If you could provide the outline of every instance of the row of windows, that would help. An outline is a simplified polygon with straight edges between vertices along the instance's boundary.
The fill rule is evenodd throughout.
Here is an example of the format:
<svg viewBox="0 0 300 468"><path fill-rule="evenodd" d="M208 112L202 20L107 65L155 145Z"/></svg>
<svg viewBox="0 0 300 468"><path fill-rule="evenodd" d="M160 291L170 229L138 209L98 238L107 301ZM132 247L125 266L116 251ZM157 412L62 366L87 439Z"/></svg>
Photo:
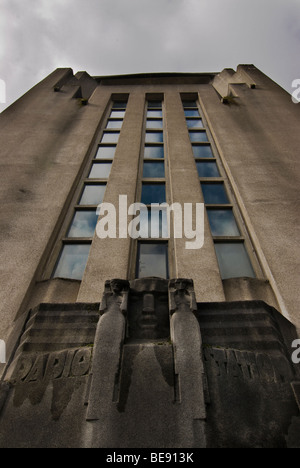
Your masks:
<svg viewBox="0 0 300 468"><path fill-rule="evenodd" d="M88 257L98 218L96 211L98 205L103 201L107 183L110 173L126 110L126 101L115 101L113 103L95 155L88 170L86 179L84 180L82 190L77 204L74 209L74 215L63 242L63 246L56 266L53 275L55 277L62 277L74 279L82 279Z"/></svg>
<svg viewBox="0 0 300 468"><path fill-rule="evenodd" d="M255 275L244 244L244 239L238 226L236 220L224 181L220 173L217 160L214 156L211 146L203 146L199 143L206 141L207 135L204 138L202 129L204 127L196 101L182 101L188 129L189 128L197 129L189 132L191 142L198 172L211 231L214 241L216 253L222 278L241 277L243 276L254 277Z"/></svg>
<svg viewBox="0 0 300 468"><path fill-rule="evenodd" d="M242 276L255 276L254 272L245 247L245 241L235 217L233 205L228 194L221 164L213 149L196 101L184 100L182 102L194 158L199 177L216 253L222 278ZM87 172L77 204L74 208L74 214L63 241L63 246L52 276L78 279L82 279L97 221L96 208L103 201L126 110L126 101L114 101L112 105L96 151ZM164 122L162 101L147 101L145 129L142 152L142 163L140 201L149 208L146 213L141 213L140 222L140 237L137 246L136 277L152 276L168 277L168 237L166 215L162 210L154 223L151 217L150 205L154 203L164 203L166 199L166 164L164 138ZM153 225L156 221L156 235L153 237Z"/></svg>
<svg viewBox="0 0 300 468"><path fill-rule="evenodd" d="M145 143L143 165L142 181L141 202L148 207L147 212L140 215L140 232L142 238L149 238L149 241L139 241L137 248L136 277L138 278L154 276L168 278L168 242L154 242L151 238L156 232L156 237L162 238L168 236L166 225L166 218L162 212L159 212L155 223L149 206L154 203L164 203L166 199L165 170L165 160L162 101L147 101Z"/></svg>

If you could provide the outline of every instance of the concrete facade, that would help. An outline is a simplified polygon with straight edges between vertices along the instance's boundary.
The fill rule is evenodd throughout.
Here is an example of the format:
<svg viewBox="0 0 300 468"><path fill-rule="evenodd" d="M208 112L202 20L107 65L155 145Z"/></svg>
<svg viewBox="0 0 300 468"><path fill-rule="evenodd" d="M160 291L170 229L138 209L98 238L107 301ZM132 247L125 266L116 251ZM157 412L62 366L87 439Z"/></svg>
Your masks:
<svg viewBox="0 0 300 468"><path fill-rule="evenodd" d="M76 423L81 436L73 442L79 446L98 446L101 439L107 448L123 443L127 446L142 446L142 437L135 439L134 425L144 409L150 420L151 408L155 408L150 425L155 426L164 405L154 406L160 396L165 405L164 418L151 442L158 447L160 435L174 417L172 430L164 442L165 446L251 446L253 434L245 422L242 438L234 440L223 437L229 427L218 423L216 414L225 422L227 407L218 408L218 387L214 366L214 354L207 354L207 348L223 348L222 362L230 362L243 352L268 353L268 343L274 342L269 333L249 347L233 340L229 343L207 340L206 328L217 329L225 321L226 313L207 324L201 317L202 306L217 318L219 307L230 315L238 303L242 311L250 306L253 316L262 309L272 316L279 328L277 314L287 322L278 340L284 343L284 388L281 395L276 385L280 377L268 378L275 401L279 401L282 394L289 402L289 414L278 415L278 429L265 445L274 446L293 445L297 426L297 405L287 387L293 382L295 395L298 391L299 365L289 362L300 325L298 284L299 272L299 238L297 222L300 172L298 159L300 107L292 102L291 96L253 65L240 65L236 71L227 69L220 73L170 74L153 74L101 77L91 77L85 71L74 75L72 69L57 69L0 115L1 152L0 227L1 280L0 303L0 339L6 342L7 364L0 364L2 413L0 403L0 419L8 431L11 418L21 425L31 412L31 405L46 392L48 396L54 380L77 377L55 383L54 395L60 395L58 401L52 400L52 431L58 419L61 434L65 434L77 404L82 406ZM186 250L185 239L170 239L168 243L169 262L169 278L163 282L135 283L136 241L129 238L101 239L95 234L91 242L90 253L82 279L54 278L52 274L90 166L104 131L112 103L126 98L127 106L103 201L117 205L120 194L127 195L129 205L140 200L147 101L162 100L165 161L165 183L168 203L204 203L204 198L195 161L183 106L183 100L195 100L221 175L212 181L225 184L240 232L239 241L246 247L255 275L222 279L214 246L221 241L212 236L207 211L205 217L204 246L198 250ZM117 304L142 294L150 309L160 310L159 292L166 294L169 335L159 343L152 339L141 342L129 340L130 307L103 306L103 298L115 298L116 290L108 291L107 281L115 278L128 282L126 292L118 295ZM38 337L40 326L33 326L33 342L41 344L37 348L23 347L34 317L43 315L50 331L55 329L55 321L46 318L52 314L59 319L80 315L87 331L69 336L57 347ZM33 425L26 440L21 432L14 444L9 437L0 436L0 446L30 446L30 439L36 437ZM61 373L45 374L41 370L53 357L52 352L63 352ZM153 389L153 399L140 399L138 411L132 403L142 390L147 395L146 386ZM175 287L170 278L192 278L192 286ZM119 438L122 425L132 427L125 442ZM70 407L67 394L61 397L65 384L75 396ZM141 382L144 367L149 368L149 382ZM208 408L207 385L211 387L213 404ZM127 377L131 371L134 383L129 394ZM253 391L242 386L233 389L247 395ZM178 374L182 380L182 396L178 397ZM261 326L255 319L252 328L260 334ZM267 360L276 359L281 357L273 350ZM69 436L62 436L66 446L73 444ZM243 322L243 313L239 312L234 319ZM99 388L103 388L103 401L97 397ZM44 446L48 431L38 440ZM52 343L59 343L62 335L60 331ZM232 403L228 395L223 398L229 408ZM128 399L130 409L125 411L124 397ZM269 415L274 410L266 406L264 414ZM38 417L46 416L47 404ZM178 404L176 408L170 403L174 397ZM242 356L245 363L255 358ZM261 423L261 435L268 429ZM265 345L260 349L258 343L263 339ZM197 381L197 392L192 390ZM21 408L19 421L17 408Z"/></svg>

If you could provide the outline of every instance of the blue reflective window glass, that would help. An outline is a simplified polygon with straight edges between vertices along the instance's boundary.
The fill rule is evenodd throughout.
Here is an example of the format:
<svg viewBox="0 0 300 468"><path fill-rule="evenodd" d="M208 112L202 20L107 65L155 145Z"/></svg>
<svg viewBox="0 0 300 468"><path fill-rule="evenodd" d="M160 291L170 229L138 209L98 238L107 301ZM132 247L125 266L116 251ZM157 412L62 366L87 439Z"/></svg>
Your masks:
<svg viewBox="0 0 300 468"><path fill-rule="evenodd" d="M144 158L151 158L155 159L164 158L164 149L163 145L156 145L150 146L152 145L146 145L144 151Z"/></svg>
<svg viewBox="0 0 300 468"><path fill-rule="evenodd" d="M192 145L193 151L195 158L214 158L211 147L210 145Z"/></svg>
<svg viewBox="0 0 300 468"><path fill-rule="evenodd" d="M202 119L186 119L187 124L188 128L203 128L203 124Z"/></svg>
<svg viewBox="0 0 300 468"><path fill-rule="evenodd" d="M144 163L143 172L143 178L164 178L165 175L164 162L149 162L145 161Z"/></svg>
<svg viewBox="0 0 300 468"><path fill-rule="evenodd" d="M68 232L68 237L73 238L81 237L86 238L93 237L97 222L98 218L97 213L96 215L96 210L86 210L82 211L77 211L75 214Z"/></svg>
<svg viewBox="0 0 300 468"><path fill-rule="evenodd" d="M146 123L146 127L149 128L163 128L163 121L160 119L153 119L149 120L149 118Z"/></svg>
<svg viewBox="0 0 300 468"><path fill-rule="evenodd" d="M118 119L120 120L115 119L117 120L108 120L106 127L108 129L120 129L122 127L123 121L124 120Z"/></svg>
<svg viewBox="0 0 300 468"><path fill-rule="evenodd" d="M102 162L100 163L94 163L92 166L89 176L89 178L98 179L105 179L109 177L111 169L112 163L106 163Z"/></svg>
<svg viewBox="0 0 300 468"><path fill-rule="evenodd" d="M197 108L197 104L195 100L182 100L183 107L186 108Z"/></svg>
<svg viewBox="0 0 300 468"><path fill-rule="evenodd" d="M104 194L105 194L106 184L102 184L102 185L98 184L100 185L85 185L80 201L79 205L97 205L103 202Z"/></svg>
<svg viewBox="0 0 300 468"><path fill-rule="evenodd" d="M184 112L185 116L188 117L200 117L199 111L196 109L185 109Z"/></svg>
<svg viewBox="0 0 300 468"><path fill-rule="evenodd" d="M208 141L207 135L205 131L191 131L193 130L189 131L190 139L193 142L204 142Z"/></svg>
<svg viewBox="0 0 300 468"><path fill-rule="evenodd" d="M113 159L115 154L116 146L117 145L110 146L106 146L102 145L98 147L97 155L96 153L95 159Z"/></svg>
<svg viewBox="0 0 300 468"><path fill-rule="evenodd" d="M162 143L163 141L163 132L156 132L152 131L154 132L146 132L146 140L145 138L146 143Z"/></svg>
<svg viewBox="0 0 300 468"><path fill-rule="evenodd" d="M235 243L233 242L229 243L223 242L225 243L215 243L215 247L220 270L221 275L222 279L225 279L239 277L255 277L255 274L249 258L247 252L243 243Z"/></svg>
<svg viewBox="0 0 300 468"><path fill-rule="evenodd" d="M219 183L207 183L202 183L201 185L203 193L205 203L208 204L225 204L229 203L229 201L226 193L225 188L223 183L217 184Z"/></svg>
<svg viewBox="0 0 300 468"><path fill-rule="evenodd" d="M127 105L127 101L114 101L113 104L113 109L125 109Z"/></svg>
<svg viewBox="0 0 300 468"><path fill-rule="evenodd" d="M226 209L223 210L207 209L208 216L210 224L211 230L213 236L239 236L240 234L238 227L236 223L234 215L232 210Z"/></svg>
<svg viewBox="0 0 300 468"><path fill-rule="evenodd" d="M166 202L165 184L143 184L142 189L142 193L141 202L146 205L149 205L153 203L162 203Z"/></svg>
<svg viewBox="0 0 300 468"><path fill-rule="evenodd" d="M150 108L162 108L162 101L154 100L149 100L148 103L147 107Z"/></svg>
<svg viewBox="0 0 300 468"><path fill-rule="evenodd" d="M125 116L125 111L119 110L112 110L110 116L112 118L118 118L123 119Z"/></svg>
<svg viewBox="0 0 300 468"><path fill-rule="evenodd" d="M137 270L137 278L151 277L168 278L168 247L166 243L152 243L139 243L138 247Z"/></svg>
<svg viewBox="0 0 300 468"><path fill-rule="evenodd" d="M202 162L197 161L196 164L199 176L200 177L219 177L220 175L217 167L216 162L212 161L206 162L200 161Z"/></svg>
<svg viewBox="0 0 300 468"><path fill-rule="evenodd" d="M167 213L166 209L159 210L152 207L146 210L141 210L140 215L140 234L141 238L150 238L154 239L163 238L168 238L169 236L168 222L167 217Z"/></svg>
<svg viewBox="0 0 300 468"><path fill-rule="evenodd" d="M68 278L70 279L81 280L86 266L90 249L90 244L67 244L63 246L58 263L53 274L53 277Z"/></svg>
<svg viewBox="0 0 300 468"><path fill-rule="evenodd" d="M162 110L153 110L155 109L151 110L151 109L147 111L147 118L162 118Z"/></svg>
<svg viewBox="0 0 300 468"><path fill-rule="evenodd" d="M120 132L104 132L102 138L101 143L117 143L119 138Z"/></svg>

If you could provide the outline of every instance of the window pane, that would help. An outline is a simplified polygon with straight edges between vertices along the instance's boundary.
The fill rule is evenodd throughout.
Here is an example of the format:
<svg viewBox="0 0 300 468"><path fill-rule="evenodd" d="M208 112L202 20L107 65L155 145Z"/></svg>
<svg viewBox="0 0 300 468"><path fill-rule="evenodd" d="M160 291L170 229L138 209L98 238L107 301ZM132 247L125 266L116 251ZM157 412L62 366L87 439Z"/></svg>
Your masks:
<svg viewBox="0 0 300 468"><path fill-rule="evenodd" d="M195 100L192 101L184 100L182 102L184 108L189 107L193 107L197 108L197 104Z"/></svg>
<svg viewBox="0 0 300 468"><path fill-rule="evenodd" d="M117 109L119 108L123 109L126 108L127 104L127 101L114 101L113 104L113 109Z"/></svg>
<svg viewBox="0 0 300 468"><path fill-rule="evenodd" d="M147 209L147 211L141 209L140 216L140 234L141 238L155 238L153 239L162 238L168 238L169 234L167 218L167 213L166 209L156 209L152 207L151 209Z"/></svg>
<svg viewBox="0 0 300 468"><path fill-rule="evenodd" d="M94 163L92 166L91 173L90 171L89 178L96 178L100 179L104 178L108 178L110 174L112 163Z"/></svg>
<svg viewBox="0 0 300 468"><path fill-rule="evenodd" d="M164 162L144 162L143 173L143 177L146 178L161 178L165 177Z"/></svg>
<svg viewBox="0 0 300 468"><path fill-rule="evenodd" d="M163 142L163 132L146 132L146 142L154 143L155 142L159 143Z"/></svg>
<svg viewBox="0 0 300 468"><path fill-rule="evenodd" d="M115 145L113 146L99 146L97 153L95 157L97 159L113 159L115 154L116 147Z"/></svg>
<svg viewBox="0 0 300 468"><path fill-rule="evenodd" d="M203 183L201 185L204 197L205 203L208 204L225 204L229 203L229 201L223 184L209 184Z"/></svg>
<svg viewBox="0 0 300 468"><path fill-rule="evenodd" d="M153 277L168 278L168 263L167 244L161 243L156 244L152 243L139 243L138 255L137 270L137 277L140 278L149 277Z"/></svg>
<svg viewBox="0 0 300 468"><path fill-rule="evenodd" d="M106 128L111 129L111 128L120 129L122 126L123 122L124 121L120 119L118 120L108 120Z"/></svg>
<svg viewBox="0 0 300 468"><path fill-rule="evenodd" d="M193 143L194 141L203 142L208 141L207 135L205 131L201 132L194 131L190 131L189 133L190 135L190 139Z"/></svg>
<svg viewBox="0 0 300 468"><path fill-rule="evenodd" d="M72 222L68 233L68 237L85 237L83 238L93 237L97 222L98 218L95 210L89 210L85 211L78 211L76 212Z"/></svg>
<svg viewBox="0 0 300 468"><path fill-rule="evenodd" d="M148 119L146 124L147 128L163 128L163 121L161 119L151 120Z"/></svg>
<svg viewBox="0 0 300 468"><path fill-rule="evenodd" d="M162 106L162 101L148 101L148 108L154 107L155 108L161 108Z"/></svg>
<svg viewBox="0 0 300 468"><path fill-rule="evenodd" d="M119 118L123 119L125 115L125 111L119 110L112 110L110 116L112 118Z"/></svg>
<svg viewBox="0 0 300 468"><path fill-rule="evenodd" d="M101 204L103 200L106 187L106 183L101 185L86 185L85 187L79 204L82 205L96 205Z"/></svg>
<svg viewBox="0 0 300 468"><path fill-rule="evenodd" d="M204 162L200 161L202 162L196 162L199 177L219 177L220 175L216 164L214 161L210 162Z"/></svg>
<svg viewBox="0 0 300 468"><path fill-rule="evenodd" d="M101 142L105 143L109 143L109 142L113 143L117 143L119 138L119 132L104 132L102 138Z"/></svg>
<svg viewBox="0 0 300 468"><path fill-rule="evenodd" d="M145 204L145 205L149 205L152 203L162 203L166 202L165 185L163 184L143 184L141 202Z"/></svg>
<svg viewBox="0 0 300 468"><path fill-rule="evenodd" d="M208 209L207 211L210 224L211 230L213 236L239 236L240 234L239 230L236 223L232 210L227 209L221 210Z"/></svg>
<svg viewBox="0 0 300 468"><path fill-rule="evenodd" d="M237 277L255 277L255 274L251 264L247 253L245 247L243 243L216 243L215 247L222 279L232 278Z"/></svg>
<svg viewBox="0 0 300 468"><path fill-rule="evenodd" d="M188 117L200 117L199 111L195 109L189 109L191 110L185 109L184 112L185 116Z"/></svg>
<svg viewBox="0 0 300 468"><path fill-rule="evenodd" d="M188 128L203 128L203 124L202 119L188 119L186 120Z"/></svg>
<svg viewBox="0 0 300 468"><path fill-rule="evenodd" d="M196 158L214 158L210 145L192 145L193 149L193 153Z"/></svg>
<svg viewBox="0 0 300 468"><path fill-rule="evenodd" d="M147 146L149 145L145 146L144 154L144 158L151 158L155 159L160 158L164 158L164 148L162 145L152 146Z"/></svg>
<svg viewBox="0 0 300 468"><path fill-rule="evenodd" d="M90 245L82 245L78 244L76 245L64 245L61 253L59 261L54 272L53 277L57 277L73 279L81 280L85 269L90 249Z"/></svg>
<svg viewBox="0 0 300 468"><path fill-rule="evenodd" d="M160 110L148 110L147 113L147 117L150 118L162 118L162 111Z"/></svg>

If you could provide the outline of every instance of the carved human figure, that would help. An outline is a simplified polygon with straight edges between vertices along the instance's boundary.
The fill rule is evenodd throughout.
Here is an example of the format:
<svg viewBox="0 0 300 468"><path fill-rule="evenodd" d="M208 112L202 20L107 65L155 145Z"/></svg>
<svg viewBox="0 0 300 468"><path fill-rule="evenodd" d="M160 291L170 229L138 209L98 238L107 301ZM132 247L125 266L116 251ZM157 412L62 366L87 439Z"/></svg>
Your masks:
<svg viewBox="0 0 300 468"><path fill-rule="evenodd" d="M114 279L105 283L105 289L102 300L100 310L101 317L98 323L93 354L92 375L92 379L87 417L88 420L99 419L103 416L103 412L107 406L107 398L112 400L115 386L116 376L119 370L120 352L124 341L126 328L126 321L125 317L127 310L129 288L129 284L127 280Z"/></svg>
<svg viewBox="0 0 300 468"><path fill-rule="evenodd" d="M114 279L106 281L105 286L105 290L102 299L100 310L101 315L107 312L120 312L126 315L128 303L129 283L128 281L120 279Z"/></svg>
<svg viewBox="0 0 300 468"><path fill-rule="evenodd" d="M196 298L195 297L193 281L189 279L179 279L170 280L169 287L169 301L170 313L174 314L176 310L177 312L193 311L197 310Z"/></svg>
<svg viewBox="0 0 300 468"><path fill-rule="evenodd" d="M128 313L128 337L131 339L145 339L149 340L162 339L167 339L170 335L169 321L168 298L167 289L168 281L156 278L144 278L133 282L129 300Z"/></svg>

